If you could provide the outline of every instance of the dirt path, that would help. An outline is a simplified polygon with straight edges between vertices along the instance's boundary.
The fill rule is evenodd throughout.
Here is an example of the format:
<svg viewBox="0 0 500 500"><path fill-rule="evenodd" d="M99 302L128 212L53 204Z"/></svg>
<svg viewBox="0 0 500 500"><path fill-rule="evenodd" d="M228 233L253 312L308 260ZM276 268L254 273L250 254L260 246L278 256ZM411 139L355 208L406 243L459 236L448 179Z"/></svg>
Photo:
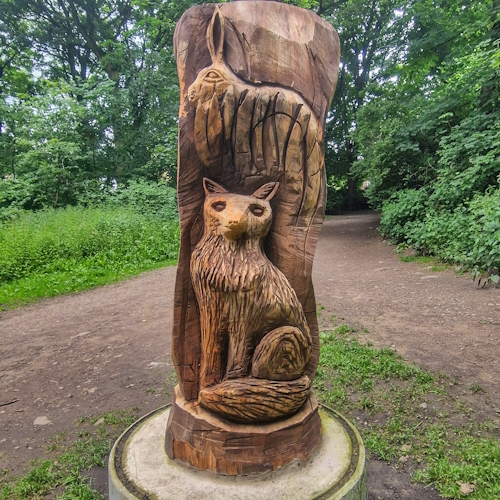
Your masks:
<svg viewBox="0 0 500 500"><path fill-rule="evenodd" d="M442 372L452 377L458 377L461 386L468 386L475 381L488 392L494 404L500 408L500 393L497 388L500 381L500 288L478 288L467 275L458 275L452 270L433 272L428 267L410 262L402 262L394 252L394 248L383 241L377 231L378 215L369 212L357 215L333 217L325 222L316 253L313 275L317 302L324 305L329 313L345 318L346 323L365 327L369 332L365 337L378 347L393 347L407 359L416 362L423 368Z"/></svg>
<svg viewBox="0 0 500 500"><path fill-rule="evenodd" d="M175 268L164 268L121 283L78 294L43 301L32 306L0 313L0 469L8 468L20 474L33 458L43 458L49 438L72 426L79 417L115 409L139 407L142 414L160 405L173 382L170 349L172 302ZM459 378L458 391L476 381L487 391L483 398L490 397L494 406L500 407L500 395L494 388L500 380L500 289L477 289L466 276L457 276L451 271L435 273L415 263L403 263L376 233L377 216L371 213L334 217L326 221L316 254L314 277L317 301L324 306L322 321L326 327L330 314L345 318L346 323L366 327L369 332L362 337L378 346L392 346L406 358L428 368ZM409 477L380 462L369 461L370 499L393 499L431 500L439 497L430 489L412 485ZM46 417L51 424L34 426L36 417Z"/></svg>

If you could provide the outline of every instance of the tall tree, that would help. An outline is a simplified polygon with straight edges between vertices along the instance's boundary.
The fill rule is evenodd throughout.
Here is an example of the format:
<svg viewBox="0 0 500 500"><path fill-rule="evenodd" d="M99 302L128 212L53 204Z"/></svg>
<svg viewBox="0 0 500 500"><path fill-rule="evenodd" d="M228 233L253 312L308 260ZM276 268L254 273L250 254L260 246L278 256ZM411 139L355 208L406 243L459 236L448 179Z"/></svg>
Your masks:
<svg viewBox="0 0 500 500"><path fill-rule="evenodd" d="M405 26L401 21L404 13L403 9L404 3L400 0L350 0L342 2L325 0L320 0L317 12L338 30L341 42L341 60L338 84L325 132L327 174L338 178L349 176L349 204L352 209L356 187L356 180L352 174L352 166L358 155L356 144L353 138L357 113L364 103L368 85L380 76L382 69L397 46L396 42L402 35Z"/></svg>

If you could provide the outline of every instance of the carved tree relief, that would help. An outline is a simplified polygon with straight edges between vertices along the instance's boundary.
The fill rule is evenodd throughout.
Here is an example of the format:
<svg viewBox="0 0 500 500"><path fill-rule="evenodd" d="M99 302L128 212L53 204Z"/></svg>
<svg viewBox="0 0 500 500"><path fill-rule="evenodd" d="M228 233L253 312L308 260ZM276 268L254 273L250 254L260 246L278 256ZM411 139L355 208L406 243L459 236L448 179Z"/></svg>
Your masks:
<svg viewBox="0 0 500 500"><path fill-rule="evenodd" d="M311 409L304 416L314 411L309 395L319 356L318 324L311 276L313 257L324 214L326 198L323 128L338 76L339 42L335 29L311 12L276 2L249 1L197 6L187 10L177 25L174 40L181 92L179 123L178 196L181 231L181 244L175 294L172 354L179 380L176 396L192 406L197 404L220 418L243 423L263 423L293 415L310 400ZM186 455L191 463L206 459L193 458L193 446L166 436L169 456ZM183 426L172 417L167 434L176 434L175 425Z"/></svg>
<svg viewBox="0 0 500 500"><path fill-rule="evenodd" d="M183 460L195 467L225 474L251 473L275 469L296 458L306 458L320 441L321 427L317 401L310 390L319 359L318 325L311 275L314 253L325 211L326 193L323 129L338 75L339 41L334 28L313 13L289 5L272 2L249 1L191 7L175 27L174 43L181 93L179 118L178 197L181 237L175 294L172 355L179 380L165 436L165 449L169 458Z"/></svg>
<svg viewBox="0 0 500 500"><path fill-rule="evenodd" d="M268 421L291 414L301 407L308 395L311 381L305 373L305 368L311 356L312 340L304 312L295 292L282 272L270 262L264 252L263 245L272 223L272 212L270 201L279 189L279 184L275 182L266 184L250 195L232 194L213 181L204 178L206 197L203 211L204 233L191 255L191 277L199 308L201 331L201 350L199 403L206 408L229 419L246 422Z"/></svg>

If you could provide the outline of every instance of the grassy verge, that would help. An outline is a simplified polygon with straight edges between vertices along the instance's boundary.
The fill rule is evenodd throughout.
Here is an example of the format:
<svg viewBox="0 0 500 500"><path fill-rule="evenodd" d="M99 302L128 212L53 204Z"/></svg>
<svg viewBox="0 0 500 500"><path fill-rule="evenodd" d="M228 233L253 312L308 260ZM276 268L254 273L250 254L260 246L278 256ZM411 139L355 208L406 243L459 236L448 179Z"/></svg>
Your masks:
<svg viewBox="0 0 500 500"><path fill-rule="evenodd" d="M360 431L371 456L387 461L395 468L409 471L415 481L434 485L444 498L461 499L466 495L473 500L489 500L500 497L500 458L499 419L485 420L474 407L474 399L486 397L482 388L476 382L458 396L451 393L455 383L442 374L432 374L404 361L391 349L376 349L368 344L364 345L355 338L356 330L346 325L341 325L331 331L322 333L320 363L314 385L320 401L338 409L353 420ZM101 499L100 495L95 491L85 473L90 468L104 465L113 441L137 416L136 411L105 414L101 417L81 418L78 439L72 444L64 446L65 435L54 438L48 452L57 454L53 458L35 463L31 471L23 477L9 480L0 491L0 500L19 500L31 498L43 498L48 492L61 499Z"/></svg>
<svg viewBox="0 0 500 500"><path fill-rule="evenodd" d="M403 262L415 262L419 264L424 266L425 269L429 269L433 272L438 272L449 269L452 267L449 263L441 262L434 257L429 256L413 255L400 255L400 260Z"/></svg>
<svg viewBox="0 0 500 500"><path fill-rule="evenodd" d="M390 349L376 349L369 345L363 345L351 334L355 331L346 325L342 325L329 332L322 334L320 363L314 386L320 400L340 410L351 417L361 432L366 446L372 456L392 463L395 468L408 468L416 481L434 485L443 497L456 499L463 498L464 490L473 500L488 500L500 497L500 454L499 421L478 419L468 399L454 396L449 392L450 380L445 376L424 371L417 366L406 363ZM468 389L470 394L483 391L477 384Z"/></svg>
<svg viewBox="0 0 500 500"><path fill-rule="evenodd" d="M125 207L104 207L82 208L77 207L28 214L13 223L0 225L0 309L17 306L42 298L85 289L111 282L148 270L175 263L178 251L179 231L176 219L166 221L158 214L141 213Z"/></svg>
<svg viewBox="0 0 500 500"><path fill-rule="evenodd" d="M54 456L48 459L35 461L32 465L32 469L24 476L17 478L4 478L0 483L0 500L16 500L41 499L50 494L60 500L100 500L104 498L92 486L90 479L84 473L94 467L106 467L107 458L113 443L122 431L137 419L137 408L130 411L121 411L106 413L99 417L88 418L84 417L78 423L77 439L70 444L66 444L67 433L63 433L52 439L52 443L47 448L47 453Z"/></svg>

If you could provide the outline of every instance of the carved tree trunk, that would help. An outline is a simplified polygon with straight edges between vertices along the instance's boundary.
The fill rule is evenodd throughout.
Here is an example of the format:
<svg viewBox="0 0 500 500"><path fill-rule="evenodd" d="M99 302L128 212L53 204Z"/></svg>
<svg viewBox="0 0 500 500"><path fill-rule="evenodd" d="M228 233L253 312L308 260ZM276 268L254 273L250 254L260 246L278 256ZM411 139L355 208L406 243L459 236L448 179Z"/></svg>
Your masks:
<svg viewBox="0 0 500 500"><path fill-rule="evenodd" d="M339 41L334 28L311 12L276 2L250 1L194 6L183 15L175 30L174 43L181 93L179 118L178 197L181 232L181 243L175 292L172 355L179 380L166 437L167 455L218 472L232 474L247 470L273 469L299 456L305 457L319 441L321 425L310 390L319 359L318 325L311 275L314 254L326 206L323 129L338 77ZM264 436L279 436L282 444L288 435L300 445L283 449L272 437L265 447L272 456L280 457L265 463L256 448L249 463L229 464L222 445L220 457L214 462L215 441L206 430L212 428L220 441L233 432L229 421L238 422L238 432L245 434L244 422Z"/></svg>
<svg viewBox="0 0 500 500"><path fill-rule="evenodd" d="M198 399L201 352L199 312L190 278L191 253L202 237L204 193L202 179L207 176L234 192L249 194L266 182L279 181L282 187L273 201L273 222L265 247L268 258L288 279L302 305L312 335L313 351L306 373L312 379L317 368L319 348L316 306L311 276L314 253L324 214L326 199L326 181L324 169L323 127L337 81L340 53L338 36L332 27L312 12L276 2L245 1L220 4L220 11L224 17L223 63L230 72L231 88L225 88L226 94L208 100L195 109L187 94L200 72L214 64L207 43L207 33L217 4L194 6L183 15L176 28L174 42L181 93L179 117L178 198L181 232L181 241L175 295L172 353L182 393L187 400ZM197 143L208 143L208 139L197 136L211 128L211 150L198 152ZM236 123L221 122L236 107Z"/></svg>

